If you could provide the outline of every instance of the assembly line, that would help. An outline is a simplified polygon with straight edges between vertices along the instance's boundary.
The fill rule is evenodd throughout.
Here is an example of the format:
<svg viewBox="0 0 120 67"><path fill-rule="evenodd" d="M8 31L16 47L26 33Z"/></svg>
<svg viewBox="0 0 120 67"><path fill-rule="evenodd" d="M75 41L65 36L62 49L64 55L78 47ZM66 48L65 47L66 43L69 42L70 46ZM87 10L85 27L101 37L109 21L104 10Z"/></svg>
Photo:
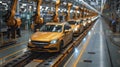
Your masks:
<svg viewBox="0 0 120 67"><path fill-rule="evenodd" d="M106 18L108 14L109 13L103 14L102 13L107 7L109 5L104 5L106 1L100 0L96 1L97 5L93 7L92 5L89 5L91 1L81 0L7 0L9 1L4 0L0 0L0 67L119 67L120 62L118 57L120 52L119 50L120 49L115 46L113 42L115 39L112 40L111 34L112 35L113 34L110 27L109 26L109 18ZM115 22L110 20L111 24ZM99 2L101 3L99 6ZM111 16L113 17L113 13Z"/></svg>
<svg viewBox="0 0 120 67"><path fill-rule="evenodd" d="M20 57L16 57L16 59L10 62L7 64L9 66L9 64L12 65L12 64L15 65L16 64L18 66L23 64L20 64L21 61L25 63L28 63L28 61L23 59L25 57L27 59L28 58L29 59L29 62L34 62L34 58L36 60L36 57L34 57L32 59L29 59L30 56L32 57L33 55L31 55L31 53L29 54L29 52L28 53L27 52L25 54L23 54L23 56ZM69 53L71 53L71 51L75 51L73 50L74 48L73 48L75 45L77 45L82 39L85 36L85 34L87 34L87 31L91 28L88 28L87 31L84 32L83 34L81 34L81 36L78 37L77 39L74 39L75 40L73 45L69 45L69 47L67 46L69 48L64 48L64 49L67 49L64 51L64 50L62 50L63 51L63 56L64 56L64 54L68 54L69 55ZM38 66L40 64L40 65L44 65L47 62L47 60L43 60L43 59L45 59L45 56L47 55L48 58L47 59L49 59L49 56L47 54L44 55L43 53L42 56L39 56L39 55L41 55L41 53L40 54L38 54L39 57L38 58L40 58L40 59L37 59L37 60L43 60L44 61L44 63L43 62L41 62L42 64L40 64L40 62L38 61L38 62L36 62ZM52 59L55 59L54 55L56 56L57 59L64 58L64 57L59 57L59 54L57 53L57 56L56 56L56 53L55 54L52 54ZM54 63L57 62L57 61L51 61L51 62L54 62ZM24 56L25 55L27 54L27 55L30 55L30 56ZM19 58L21 58L22 60L19 59ZM16 62L14 63L15 60L16 60ZM69 50L70 52L67 51ZM76 43L75 41L77 41ZM23 57L22 59L21 57ZM30 65L32 64L30 63ZM51 55L50 56L51 57ZM60 56L62 56L60 55ZM72 48L72 49L71 49ZM49 53L48 53L49 54ZM60 53L61 54L61 53ZM36 56L37 56L37 55ZM66 56L66 55L65 55ZM24 56L24 57L23 57ZM43 57L44 56L44 57ZM19 60L18 60L19 59ZM18 61L17 61L18 60ZM33 60L33 61L32 61ZM59 61L59 60L58 61ZM61 60L62 61L62 60ZM54 64L53 65L54 65ZM29 65L28 66L29 66Z"/></svg>
<svg viewBox="0 0 120 67"><path fill-rule="evenodd" d="M34 31L29 33L26 34L26 35L23 34L29 31L25 31L21 33L20 26L21 28L22 21L19 17L15 17L17 7L18 0L11 0L10 10L4 15L3 14L4 19L4 23L5 21L8 27L7 31L7 37L10 42L14 42L13 45L8 47L8 48L1 50L1 62L2 66L12 66L13 63L13 66L19 66L22 61L27 62L27 59L29 60L29 63L33 58L34 60L35 59L34 56L32 57L33 54L31 53L42 52L60 52L60 53L65 50L62 50L69 46L73 46L68 44L72 43L75 39L74 37L77 33L77 37L80 35L85 35L84 36L86 35L81 33L87 33L87 31L85 32L84 30L90 29L88 28L91 27L97 18L94 16L97 16L97 13L95 13L91 10L87 9L84 5L83 7L75 6L71 3L68 3L63 1L57 0L55 3L53 0L53 4L56 4L50 7L54 8L55 12L50 12L48 13L53 13L53 19L52 17L51 21L47 22L44 21L44 18L41 17L41 5L44 4L50 4L45 2L47 1L38 0L34 0L35 3L36 1L36 9L35 13L32 18L33 20L33 22L29 28L31 27L31 31ZM59 13L58 13L62 2L66 8L66 11L68 12L62 12L62 14L60 18L59 17ZM27 58L21 59L20 58L18 62L17 59L27 54L28 52L28 56L26 56ZM71 20L71 11L73 11L76 13L73 13L73 17ZM26 64L21 64L21 66L28 64L28 63L24 63ZM82 36L83 37L78 39L82 39L84 37ZM16 64L13 62L14 61L16 61ZM32 59L31 59L28 58L31 57ZM1 37L4 38L4 37L5 36ZM45 58L43 57L42 57L43 59ZM17 39L18 41L15 40ZM8 42L10 45L9 41ZM72 51L71 49L70 52ZM24 37L22 36L24 35ZM68 51L67 49L66 51ZM26 61L24 60L26 59ZM73 6L75 7L72 7ZM4 49L4 46L3 47ZM72 48L73 50L73 47ZM11 63L12 62L12 65Z"/></svg>

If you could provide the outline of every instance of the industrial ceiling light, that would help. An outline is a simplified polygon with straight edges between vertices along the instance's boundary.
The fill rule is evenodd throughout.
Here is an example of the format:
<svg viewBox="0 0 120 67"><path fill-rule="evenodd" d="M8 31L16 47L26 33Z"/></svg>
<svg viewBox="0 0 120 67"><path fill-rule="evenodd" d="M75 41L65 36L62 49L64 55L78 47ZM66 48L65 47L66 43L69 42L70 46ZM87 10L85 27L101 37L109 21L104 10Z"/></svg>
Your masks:
<svg viewBox="0 0 120 67"><path fill-rule="evenodd" d="M57 10L60 11L60 8Z"/></svg>
<svg viewBox="0 0 120 67"><path fill-rule="evenodd" d="M33 8L31 7L33 6L29 6L29 9Z"/></svg>
<svg viewBox="0 0 120 67"><path fill-rule="evenodd" d="M40 9L42 9L42 6L40 6Z"/></svg>
<svg viewBox="0 0 120 67"><path fill-rule="evenodd" d="M3 2L1 1L0 1L1 4Z"/></svg>
<svg viewBox="0 0 120 67"><path fill-rule="evenodd" d="M70 13L74 12L72 11L74 10L70 10Z"/></svg>
<svg viewBox="0 0 120 67"><path fill-rule="evenodd" d="M76 8L75 4L74 6L73 4L73 8Z"/></svg>
<svg viewBox="0 0 120 67"><path fill-rule="evenodd" d="M64 11L67 11L65 8Z"/></svg>
<svg viewBox="0 0 120 67"><path fill-rule="evenodd" d="M62 4L66 6L68 4L66 2L62 2L64 3Z"/></svg>
<svg viewBox="0 0 120 67"><path fill-rule="evenodd" d="M55 8L51 7L51 11L54 11L54 9Z"/></svg>
<svg viewBox="0 0 120 67"><path fill-rule="evenodd" d="M24 6L19 7L22 8L24 8Z"/></svg>
<svg viewBox="0 0 120 67"><path fill-rule="evenodd" d="M56 2L56 0L51 0L54 2Z"/></svg>
<svg viewBox="0 0 120 67"><path fill-rule="evenodd" d="M36 7L34 7L34 10L36 10Z"/></svg>
<svg viewBox="0 0 120 67"><path fill-rule="evenodd" d="M6 10L8 10L6 6L5 9Z"/></svg>
<svg viewBox="0 0 120 67"><path fill-rule="evenodd" d="M4 5L8 5L6 3L2 3Z"/></svg>
<svg viewBox="0 0 120 67"><path fill-rule="evenodd" d="M77 13L80 13L78 10Z"/></svg>
<svg viewBox="0 0 120 67"><path fill-rule="evenodd" d="M23 3L22 6L26 6L28 5Z"/></svg>
<svg viewBox="0 0 120 67"><path fill-rule="evenodd" d="M45 10L46 10L50 7L46 7Z"/></svg>

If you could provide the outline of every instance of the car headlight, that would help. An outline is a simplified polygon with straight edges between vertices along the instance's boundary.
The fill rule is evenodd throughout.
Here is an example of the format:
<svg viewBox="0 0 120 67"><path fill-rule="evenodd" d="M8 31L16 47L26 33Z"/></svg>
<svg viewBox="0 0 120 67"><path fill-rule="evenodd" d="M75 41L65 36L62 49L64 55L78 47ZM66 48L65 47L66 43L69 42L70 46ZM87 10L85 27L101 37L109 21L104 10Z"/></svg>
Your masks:
<svg viewBox="0 0 120 67"><path fill-rule="evenodd" d="M31 42L31 39L29 39L29 42Z"/></svg>
<svg viewBox="0 0 120 67"><path fill-rule="evenodd" d="M86 26L86 23L83 23L83 26Z"/></svg>
<svg viewBox="0 0 120 67"><path fill-rule="evenodd" d="M88 23L91 23L91 21L88 21Z"/></svg>
<svg viewBox="0 0 120 67"><path fill-rule="evenodd" d="M49 43L53 44L56 44L58 40L56 38L55 40L53 40Z"/></svg>
<svg viewBox="0 0 120 67"><path fill-rule="evenodd" d="M74 31L77 31L78 29L79 28L75 28Z"/></svg>

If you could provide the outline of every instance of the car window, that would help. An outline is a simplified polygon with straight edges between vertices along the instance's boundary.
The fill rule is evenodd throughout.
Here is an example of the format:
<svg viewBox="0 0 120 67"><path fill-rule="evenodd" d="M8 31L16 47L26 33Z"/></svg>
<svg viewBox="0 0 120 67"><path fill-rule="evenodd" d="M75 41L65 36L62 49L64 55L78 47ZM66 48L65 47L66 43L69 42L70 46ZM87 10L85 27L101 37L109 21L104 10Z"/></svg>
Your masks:
<svg viewBox="0 0 120 67"><path fill-rule="evenodd" d="M45 25L39 30L42 32L61 32L62 30L62 25Z"/></svg>
<svg viewBox="0 0 120 67"><path fill-rule="evenodd" d="M84 21L82 20L79 22L82 23Z"/></svg>
<svg viewBox="0 0 120 67"><path fill-rule="evenodd" d="M79 25L79 21L78 23L77 21L75 25Z"/></svg>
<svg viewBox="0 0 120 67"><path fill-rule="evenodd" d="M68 21L69 24L73 25L77 22L74 21Z"/></svg>
<svg viewBox="0 0 120 67"><path fill-rule="evenodd" d="M68 25L65 25L64 28L66 30L68 30L72 28Z"/></svg>

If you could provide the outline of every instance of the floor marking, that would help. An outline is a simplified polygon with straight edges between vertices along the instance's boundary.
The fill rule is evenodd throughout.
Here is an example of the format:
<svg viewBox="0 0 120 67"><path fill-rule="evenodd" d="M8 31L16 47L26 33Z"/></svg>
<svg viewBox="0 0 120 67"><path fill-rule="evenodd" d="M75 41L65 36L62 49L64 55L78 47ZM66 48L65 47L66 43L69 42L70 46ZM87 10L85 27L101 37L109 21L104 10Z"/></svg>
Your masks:
<svg viewBox="0 0 120 67"><path fill-rule="evenodd" d="M85 51L85 50L88 45L91 38L93 34L93 32L90 37L89 37L87 41L82 48L81 52L76 61L73 65L72 67L77 67L77 65L80 60L82 56ZM98 23L98 20L95 24L94 28L95 28L97 23Z"/></svg>
<svg viewBox="0 0 120 67"><path fill-rule="evenodd" d="M77 59L73 65L73 67L76 67L83 54L85 50L89 43L91 36L90 36L87 41L82 48L81 52Z"/></svg>
<svg viewBox="0 0 120 67"><path fill-rule="evenodd" d="M66 65L70 62L71 59L74 56L74 52L71 57L69 58L69 60L64 64L64 67L66 67ZM93 28L92 28L93 30L92 31L94 31L97 24L98 22L97 20L94 26L93 26ZM81 49L82 51L80 52L81 55L78 56L82 56L83 53L83 48ZM71 67L76 67L76 65L78 63L78 61L80 61L80 60L77 60L77 63L76 64L74 64L74 66ZM91 37L94 33L92 33L92 35L89 37L89 41L90 41L90 39ZM82 46L84 47L84 49L87 47L87 45ZM89 42L86 42L86 44L88 44ZM81 48L78 46L78 48ZM84 50L85 51L85 50ZM79 58L80 59L80 58Z"/></svg>
<svg viewBox="0 0 120 67"><path fill-rule="evenodd" d="M64 65L64 67L66 67L66 66L68 63L68 61L69 63L72 57L73 57L74 53L72 55Z"/></svg>
<svg viewBox="0 0 120 67"><path fill-rule="evenodd" d="M99 34L100 38L100 67L104 67L103 64L104 66L103 59L103 49L104 51L103 44L103 38L104 34L103 36L104 32L103 34L102 22L100 25L100 30Z"/></svg>

